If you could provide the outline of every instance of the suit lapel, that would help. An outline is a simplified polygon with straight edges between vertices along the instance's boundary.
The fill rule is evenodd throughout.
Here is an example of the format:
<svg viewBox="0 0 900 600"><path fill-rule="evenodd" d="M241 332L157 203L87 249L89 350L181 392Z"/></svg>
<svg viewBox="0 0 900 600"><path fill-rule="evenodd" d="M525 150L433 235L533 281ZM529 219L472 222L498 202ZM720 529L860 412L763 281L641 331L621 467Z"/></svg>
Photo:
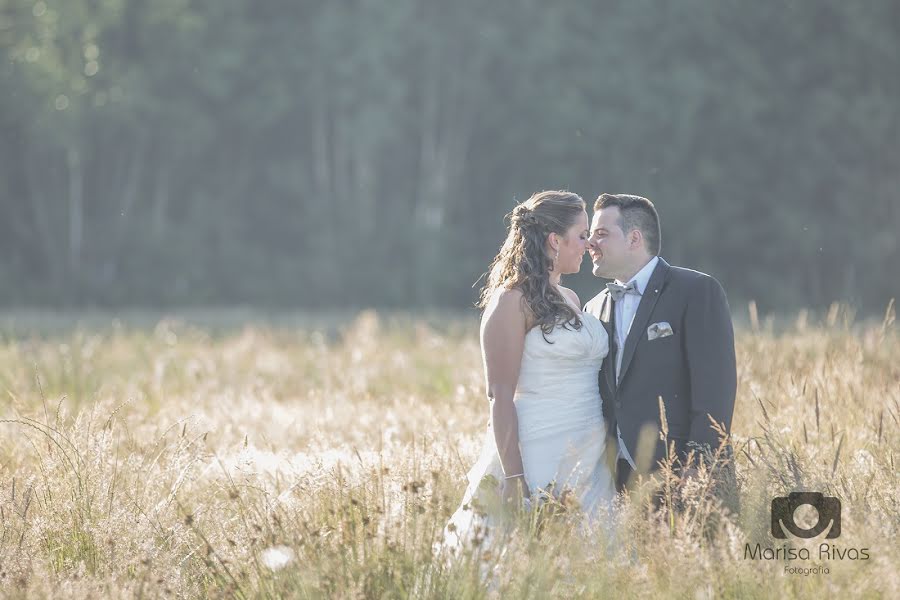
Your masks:
<svg viewBox="0 0 900 600"><path fill-rule="evenodd" d="M602 376L605 377L609 390L614 393L616 385L615 376L615 358L616 354L619 350L616 346L614 310L614 303L608 292L604 288L600 312L600 319L606 330L609 342L609 350L606 368L602 370Z"/></svg>
<svg viewBox="0 0 900 600"><path fill-rule="evenodd" d="M618 381L622 381L631 363L639 341L643 339L647 323L662 292L670 266L660 257L658 263L653 272L644 291L624 346L622 363Z"/></svg>

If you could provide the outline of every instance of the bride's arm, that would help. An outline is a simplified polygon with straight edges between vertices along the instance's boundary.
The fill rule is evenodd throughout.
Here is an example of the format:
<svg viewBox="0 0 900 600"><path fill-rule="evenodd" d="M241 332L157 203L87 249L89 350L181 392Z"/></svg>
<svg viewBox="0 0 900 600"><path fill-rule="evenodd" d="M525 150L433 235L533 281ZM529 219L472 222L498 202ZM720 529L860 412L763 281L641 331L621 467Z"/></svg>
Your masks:
<svg viewBox="0 0 900 600"><path fill-rule="evenodd" d="M502 467L508 484L518 480L522 485L523 493L528 494L523 475L524 471L519 444L517 415L513 399L519 374L527 328L527 318L521 292L517 290L502 290L485 310L481 328L481 343L485 372L488 398L492 400L491 411L494 434ZM515 488L507 485L506 490Z"/></svg>

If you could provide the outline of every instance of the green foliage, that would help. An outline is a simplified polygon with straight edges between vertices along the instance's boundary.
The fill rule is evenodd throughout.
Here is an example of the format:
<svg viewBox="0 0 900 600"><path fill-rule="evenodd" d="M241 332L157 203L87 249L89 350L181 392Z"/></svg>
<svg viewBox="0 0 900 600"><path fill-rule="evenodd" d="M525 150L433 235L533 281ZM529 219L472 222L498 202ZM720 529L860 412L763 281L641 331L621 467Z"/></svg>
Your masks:
<svg viewBox="0 0 900 600"><path fill-rule="evenodd" d="M486 268L504 236L502 217L518 201L541 189L568 188L590 201L603 191L629 191L653 198L664 221L664 256L722 279L732 300L758 299L763 310L826 305L840 299L879 311L898 290L889 273L900 260L897 157L900 147L898 7L888 0L859 3L804 0L790 3L686 2L571 3L394 1L308 2L229 0L72 0L60 1L0 0L0 131L0 303L66 305L245 304L307 306L467 306L476 296L470 286ZM571 282L586 299L598 285L587 272Z"/></svg>

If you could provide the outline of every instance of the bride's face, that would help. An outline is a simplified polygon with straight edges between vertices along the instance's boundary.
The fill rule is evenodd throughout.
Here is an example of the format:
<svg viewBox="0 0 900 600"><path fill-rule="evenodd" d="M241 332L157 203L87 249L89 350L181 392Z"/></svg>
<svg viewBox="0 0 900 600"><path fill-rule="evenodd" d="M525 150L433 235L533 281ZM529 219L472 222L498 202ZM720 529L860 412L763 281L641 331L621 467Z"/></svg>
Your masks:
<svg viewBox="0 0 900 600"><path fill-rule="evenodd" d="M582 212L571 227L561 236L557 236L559 253L557 265L561 274L571 274L579 272L585 252L587 251L589 234L588 227L588 218L586 212ZM555 254L554 250L551 255Z"/></svg>

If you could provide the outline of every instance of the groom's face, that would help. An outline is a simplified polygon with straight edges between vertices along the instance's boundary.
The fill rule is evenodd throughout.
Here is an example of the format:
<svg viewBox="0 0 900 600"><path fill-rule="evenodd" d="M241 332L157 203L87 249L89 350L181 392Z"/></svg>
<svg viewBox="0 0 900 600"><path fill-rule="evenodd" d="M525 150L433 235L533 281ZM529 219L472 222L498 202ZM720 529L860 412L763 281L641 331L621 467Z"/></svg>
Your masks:
<svg viewBox="0 0 900 600"><path fill-rule="evenodd" d="M627 240L621 225L620 209L616 207L608 207L595 212L592 219L589 242L589 252L593 265L593 272L595 276L604 278L613 279L619 278L629 263L629 252Z"/></svg>

